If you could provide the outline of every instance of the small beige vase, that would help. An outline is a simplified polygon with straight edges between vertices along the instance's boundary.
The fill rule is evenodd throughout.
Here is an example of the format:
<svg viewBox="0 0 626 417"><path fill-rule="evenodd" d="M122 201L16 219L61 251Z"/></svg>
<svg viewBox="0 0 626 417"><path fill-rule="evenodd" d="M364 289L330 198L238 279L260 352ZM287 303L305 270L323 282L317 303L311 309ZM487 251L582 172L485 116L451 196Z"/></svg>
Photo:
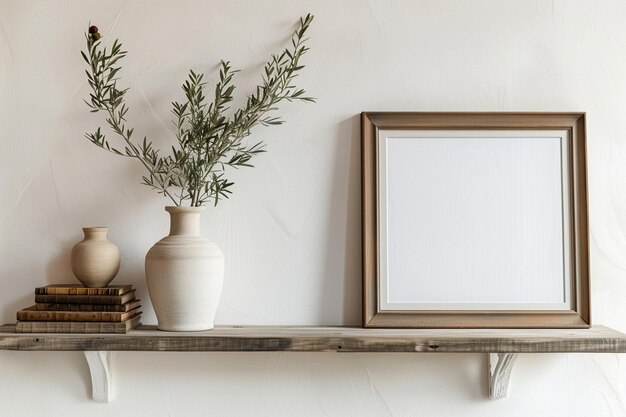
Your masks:
<svg viewBox="0 0 626 417"><path fill-rule="evenodd" d="M82 229L84 233L84 239L73 247L71 253L71 265L73 273L82 284L89 288L106 287L113 279L119 271L120 263L120 252L116 245L107 240L108 227L87 227Z"/></svg>

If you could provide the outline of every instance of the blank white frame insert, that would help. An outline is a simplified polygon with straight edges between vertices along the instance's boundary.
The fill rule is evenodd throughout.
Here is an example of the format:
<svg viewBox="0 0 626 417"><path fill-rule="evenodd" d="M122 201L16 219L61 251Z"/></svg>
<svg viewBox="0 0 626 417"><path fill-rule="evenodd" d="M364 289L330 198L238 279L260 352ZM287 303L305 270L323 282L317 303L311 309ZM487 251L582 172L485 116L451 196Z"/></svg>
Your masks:
<svg viewBox="0 0 626 417"><path fill-rule="evenodd" d="M568 130L379 130L377 172L379 196L378 204L379 272L379 311L452 310L569 310L573 308L571 228L571 199L568 154L571 150Z"/></svg>

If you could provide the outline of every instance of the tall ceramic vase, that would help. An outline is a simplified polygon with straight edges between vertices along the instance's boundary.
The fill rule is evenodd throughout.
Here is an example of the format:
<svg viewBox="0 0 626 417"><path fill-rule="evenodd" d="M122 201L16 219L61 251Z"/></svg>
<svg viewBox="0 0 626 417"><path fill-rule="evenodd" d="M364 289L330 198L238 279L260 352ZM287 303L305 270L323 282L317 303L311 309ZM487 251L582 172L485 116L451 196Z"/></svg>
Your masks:
<svg viewBox="0 0 626 417"><path fill-rule="evenodd" d="M183 207L169 206L164 209L170 214L170 234L155 244L147 253L145 265L148 290L158 321L158 329L166 331L194 331L209 330L214 327L214 318L221 296L224 271L224 255L217 245L200 235L200 217L205 207Z"/></svg>

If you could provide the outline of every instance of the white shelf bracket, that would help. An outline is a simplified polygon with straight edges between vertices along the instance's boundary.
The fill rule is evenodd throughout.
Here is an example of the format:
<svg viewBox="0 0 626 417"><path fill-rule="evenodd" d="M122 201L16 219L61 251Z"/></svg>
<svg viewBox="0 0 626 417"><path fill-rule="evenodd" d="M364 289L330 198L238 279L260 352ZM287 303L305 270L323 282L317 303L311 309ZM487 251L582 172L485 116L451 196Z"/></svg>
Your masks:
<svg viewBox="0 0 626 417"><path fill-rule="evenodd" d="M512 369L518 355L517 353L489 353L488 361L489 369L489 399L494 400L501 399L507 396L509 381Z"/></svg>
<svg viewBox="0 0 626 417"><path fill-rule="evenodd" d="M91 376L92 386L92 397L94 401L107 403L113 400L114 396L113 389L111 364L112 352L106 351L83 351L88 364Z"/></svg>

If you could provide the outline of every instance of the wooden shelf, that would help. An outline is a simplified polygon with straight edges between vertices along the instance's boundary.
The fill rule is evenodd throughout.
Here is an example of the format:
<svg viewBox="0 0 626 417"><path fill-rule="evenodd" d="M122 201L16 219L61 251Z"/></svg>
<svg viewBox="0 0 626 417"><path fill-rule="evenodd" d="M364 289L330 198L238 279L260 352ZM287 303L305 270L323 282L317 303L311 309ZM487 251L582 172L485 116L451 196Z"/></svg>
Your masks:
<svg viewBox="0 0 626 417"><path fill-rule="evenodd" d="M102 402L112 401L114 389L110 360L113 351L229 352L358 352L379 353L388 352L435 353L488 353L488 374L489 396L492 400L506 397L512 368L519 353L554 353L563 352L626 353L626 334L601 326L595 326L589 329L378 329L350 327L243 326L219 327L211 331L199 332L164 332L157 330L155 326L143 326L127 334L50 334L16 333L14 324L0 325L0 350L35 351L83 351L91 372L93 399Z"/></svg>
<svg viewBox="0 0 626 417"><path fill-rule="evenodd" d="M603 326L595 326L589 329L380 329L349 327L242 326L220 327L204 332L164 332L157 330L155 326L143 326L127 334L49 334L15 333L15 325L7 324L0 327L0 350L63 351L221 351L229 352L272 351L317 352L450 352L515 353L552 352L626 352L626 335Z"/></svg>

